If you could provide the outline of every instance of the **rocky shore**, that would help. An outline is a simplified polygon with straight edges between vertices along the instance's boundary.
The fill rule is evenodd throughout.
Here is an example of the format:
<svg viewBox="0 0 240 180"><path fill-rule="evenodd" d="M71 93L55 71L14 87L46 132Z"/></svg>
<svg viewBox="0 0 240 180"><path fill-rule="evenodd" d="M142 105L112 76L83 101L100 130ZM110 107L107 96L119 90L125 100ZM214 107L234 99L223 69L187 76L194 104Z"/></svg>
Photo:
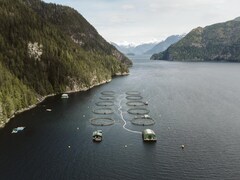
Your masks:
<svg viewBox="0 0 240 180"><path fill-rule="evenodd" d="M37 104L41 103L42 102L48 97L54 96L58 94L50 94L45 96L39 97L37 99L38 103L29 106L29 107L24 108L14 112L12 116L9 118L3 121L2 119L0 122L0 129L5 127L4 126L11 120L11 119L15 117L15 115L19 114L23 112L31 109L37 106ZM66 92L61 92L64 93L73 93L77 92L86 91L96 86L97 86L107 83L111 82L112 79L106 79L108 80L104 80L100 82L96 82L90 86L88 87L85 86L81 87L77 86L71 90L70 89L65 91ZM128 75L130 74L126 72L122 73L118 72L120 73L116 73L115 76L123 76Z"/></svg>

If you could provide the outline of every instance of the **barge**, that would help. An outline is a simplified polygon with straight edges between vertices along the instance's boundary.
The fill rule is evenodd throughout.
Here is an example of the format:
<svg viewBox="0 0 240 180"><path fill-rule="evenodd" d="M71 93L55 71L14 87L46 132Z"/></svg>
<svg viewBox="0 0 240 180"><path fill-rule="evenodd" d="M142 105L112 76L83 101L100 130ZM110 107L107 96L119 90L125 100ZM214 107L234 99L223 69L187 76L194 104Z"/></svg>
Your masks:
<svg viewBox="0 0 240 180"><path fill-rule="evenodd" d="M148 142L156 142L157 140L157 139L156 135L154 131L150 129L145 129L142 133L143 141Z"/></svg>
<svg viewBox="0 0 240 180"><path fill-rule="evenodd" d="M94 131L92 136L93 140L93 141L97 142L101 142L102 140L102 130L97 130L95 131Z"/></svg>
<svg viewBox="0 0 240 180"><path fill-rule="evenodd" d="M61 98L65 99L69 98L68 94L62 94Z"/></svg>

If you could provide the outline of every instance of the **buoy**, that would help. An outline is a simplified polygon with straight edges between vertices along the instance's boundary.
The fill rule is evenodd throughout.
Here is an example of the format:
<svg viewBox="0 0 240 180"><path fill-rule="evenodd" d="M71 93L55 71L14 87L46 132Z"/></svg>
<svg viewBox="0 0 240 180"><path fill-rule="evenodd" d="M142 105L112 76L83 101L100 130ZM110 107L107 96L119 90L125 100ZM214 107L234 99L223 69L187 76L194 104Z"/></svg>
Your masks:
<svg viewBox="0 0 240 180"><path fill-rule="evenodd" d="M127 145L125 145L125 148L127 148Z"/></svg>
<svg viewBox="0 0 240 180"><path fill-rule="evenodd" d="M85 115L82 116L85 117Z"/></svg>
<svg viewBox="0 0 240 180"><path fill-rule="evenodd" d="M71 146L68 146L68 148L71 148Z"/></svg>
<svg viewBox="0 0 240 180"><path fill-rule="evenodd" d="M77 127L77 130L79 130L79 127Z"/></svg>
<svg viewBox="0 0 240 180"><path fill-rule="evenodd" d="M185 147L185 145L182 144L181 147L183 150Z"/></svg>

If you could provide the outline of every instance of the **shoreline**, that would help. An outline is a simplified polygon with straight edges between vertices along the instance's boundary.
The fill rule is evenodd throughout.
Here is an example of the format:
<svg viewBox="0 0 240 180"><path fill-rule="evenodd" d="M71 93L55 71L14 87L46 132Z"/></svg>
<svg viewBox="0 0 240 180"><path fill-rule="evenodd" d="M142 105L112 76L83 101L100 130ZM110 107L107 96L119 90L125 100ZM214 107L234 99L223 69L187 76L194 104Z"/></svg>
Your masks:
<svg viewBox="0 0 240 180"><path fill-rule="evenodd" d="M51 94L37 98L37 100L38 102L27 107L14 112L12 116L9 118L7 118L5 122L0 122L0 129L4 128L6 124L10 122L10 120L14 118L17 115L21 113L29 110L34 108L39 104L45 100L46 98L54 96L59 94L66 93L74 93L79 92L86 91L95 87L98 86L108 83L112 81L112 78L110 79L104 80L102 81L92 85L88 87L85 87L74 90L69 90L64 92ZM112 77L116 76L125 76L130 74L125 72L123 73L117 73Z"/></svg>
<svg viewBox="0 0 240 180"><path fill-rule="evenodd" d="M19 110L15 111L11 117L6 119L6 121L0 124L0 129L4 128L7 123L17 115L21 113L29 110L34 108L39 104L44 101L47 97L50 97L55 95L57 94L51 94L38 98L37 99L38 102L27 107Z"/></svg>

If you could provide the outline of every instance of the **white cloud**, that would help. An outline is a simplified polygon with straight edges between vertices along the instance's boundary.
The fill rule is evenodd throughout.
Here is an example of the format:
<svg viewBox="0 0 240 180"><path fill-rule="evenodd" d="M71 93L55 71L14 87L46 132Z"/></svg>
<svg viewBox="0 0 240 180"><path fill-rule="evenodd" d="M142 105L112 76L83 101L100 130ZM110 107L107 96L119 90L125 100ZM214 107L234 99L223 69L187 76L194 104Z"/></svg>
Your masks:
<svg viewBox="0 0 240 180"><path fill-rule="evenodd" d="M135 6L131 4L124 4L123 6L122 4L122 9L125 10L134 10L135 8Z"/></svg>
<svg viewBox="0 0 240 180"><path fill-rule="evenodd" d="M125 41L138 43L150 41L152 39L156 39L161 40L173 34L181 34L189 32L192 29L198 26L204 26L219 22L230 20L240 15L239 6L240 8L240 0L162 0L90 0L75 0L71 1L63 0L44 0L46 1L57 2L68 5L76 9L98 30L101 35L109 41L118 42Z"/></svg>

